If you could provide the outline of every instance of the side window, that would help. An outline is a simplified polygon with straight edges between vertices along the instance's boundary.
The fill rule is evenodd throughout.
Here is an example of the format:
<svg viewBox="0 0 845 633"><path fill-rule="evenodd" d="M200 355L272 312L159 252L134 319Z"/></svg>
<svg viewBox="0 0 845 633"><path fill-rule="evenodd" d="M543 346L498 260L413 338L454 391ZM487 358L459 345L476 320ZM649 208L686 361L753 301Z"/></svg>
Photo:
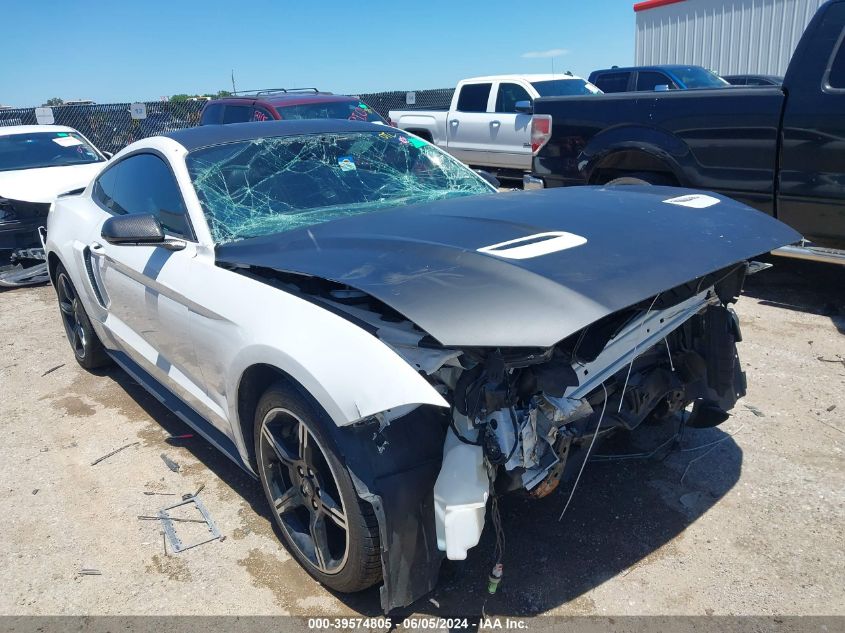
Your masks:
<svg viewBox="0 0 845 633"><path fill-rule="evenodd" d="M495 111L499 113L516 113L515 103L519 101L531 101L532 99L526 90L520 85L512 83L500 83L497 94Z"/></svg>
<svg viewBox="0 0 845 633"><path fill-rule="evenodd" d="M223 110L223 105L218 103L216 104L209 104L204 109L201 116L200 125L220 124Z"/></svg>
<svg viewBox="0 0 845 633"><path fill-rule="evenodd" d="M653 91L656 85L666 85L671 89L675 89L676 87L673 81L668 77L662 73L649 71L638 72L636 89L639 91Z"/></svg>
<svg viewBox="0 0 845 633"><path fill-rule="evenodd" d="M166 233L182 237L191 237L191 232L188 225L184 203L174 176L164 161L153 154L137 154L123 160L108 171L116 173L116 183L109 208L115 214L152 214L157 216ZM109 175L107 171L103 176Z"/></svg>
<svg viewBox="0 0 845 633"><path fill-rule="evenodd" d="M626 92L628 88L628 82L630 73L626 72L619 72L617 73L608 73L600 75L593 83L605 93Z"/></svg>
<svg viewBox="0 0 845 633"><path fill-rule="evenodd" d="M104 171L96 180L92 194L93 200L108 210L113 210L117 176L121 165L119 164Z"/></svg>
<svg viewBox="0 0 845 633"><path fill-rule="evenodd" d="M273 116L269 111L262 107L255 107L253 110L252 121L270 121L275 120Z"/></svg>
<svg viewBox="0 0 845 633"><path fill-rule="evenodd" d="M250 106L240 105L226 105L223 117L223 124L246 122L251 120L252 114L252 109Z"/></svg>
<svg viewBox="0 0 845 633"><path fill-rule="evenodd" d="M458 111L465 112L486 112L488 100L492 84L490 83L484 83L482 84L466 84L462 86L459 97L457 107Z"/></svg>
<svg viewBox="0 0 845 633"><path fill-rule="evenodd" d="M839 89L845 89L845 38L841 38L839 46L832 63L828 75L827 84L830 88Z"/></svg>

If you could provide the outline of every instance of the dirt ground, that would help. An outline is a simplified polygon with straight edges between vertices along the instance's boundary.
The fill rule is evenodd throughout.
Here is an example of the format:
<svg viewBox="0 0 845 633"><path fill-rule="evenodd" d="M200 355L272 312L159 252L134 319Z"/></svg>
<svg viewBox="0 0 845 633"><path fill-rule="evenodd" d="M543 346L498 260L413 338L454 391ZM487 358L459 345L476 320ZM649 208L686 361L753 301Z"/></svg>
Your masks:
<svg viewBox="0 0 845 633"><path fill-rule="evenodd" d="M590 462L565 519L557 521L569 489L533 504L514 497L502 504L507 541L504 580L495 598L485 595L493 544L489 530L465 564L444 569L438 589L409 608L408 613L448 615L485 613L501 615L559 614L845 614L845 270L777 259L775 268L750 278L738 308L745 338L739 351L748 375L748 395L719 429L687 431L674 451L654 458ZM201 439L172 439L191 430L117 369L93 375L77 366L61 329L52 287L40 287L0 292L0 421L4 438L0 445L0 568L0 614L379 614L377 589L353 596L337 596L311 580L279 545L258 484ZM227 539L166 556L158 521L139 520L204 485L200 496ZM672 429L651 427L636 437L634 450L646 452L663 441ZM93 466L93 460L130 442L138 443ZM167 469L162 454L181 465L178 473ZM82 568L98 569L101 575L80 575ZM620 447L598 446L597 455Z"/></svg>

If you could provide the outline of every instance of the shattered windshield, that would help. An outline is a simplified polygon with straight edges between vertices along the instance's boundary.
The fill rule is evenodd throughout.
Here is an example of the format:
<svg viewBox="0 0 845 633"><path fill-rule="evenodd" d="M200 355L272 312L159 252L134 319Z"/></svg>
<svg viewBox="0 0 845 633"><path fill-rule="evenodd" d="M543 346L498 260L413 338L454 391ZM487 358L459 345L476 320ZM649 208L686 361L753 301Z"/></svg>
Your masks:
<svg viewBox="0 0 845 633"><path fill-rule="evenodd" d="M471 170L446 154L420 139L390 128L384 131L348 132L261 138L193 150L186 158L186 163L216 244L302 228L335 219L399 206L452 197L491 193L495 190Z"/></svg>

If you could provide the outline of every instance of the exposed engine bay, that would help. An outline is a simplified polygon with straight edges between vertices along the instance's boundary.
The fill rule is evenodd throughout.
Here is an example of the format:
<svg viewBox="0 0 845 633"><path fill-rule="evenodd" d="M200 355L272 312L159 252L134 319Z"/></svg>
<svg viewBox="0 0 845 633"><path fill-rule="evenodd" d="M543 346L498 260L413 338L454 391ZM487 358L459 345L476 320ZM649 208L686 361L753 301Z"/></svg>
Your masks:
<svg viewBox="0 0 845 633"><path fill-rule="evenodd" d="M539 499L551 493L583 466L594 440L621 429L634 430L650 417L665 418L692 407L684 423L700 427L719 425L747 388L735 346L741 339L737 317L729 305L737 300L749 265L743 262L659 294L626 309L612 313L546 349L449 348L443 346L394 310L359 290L317 278L253 269L242 273L257 276L348 318L380 339L428 379L452 406L439 418L445 429L441 462L432 493L437 549L449 559L462 559L479 542L491 496L516 491ZM416 407L381 413L373 440L387 427L402 427Z"/></svg>

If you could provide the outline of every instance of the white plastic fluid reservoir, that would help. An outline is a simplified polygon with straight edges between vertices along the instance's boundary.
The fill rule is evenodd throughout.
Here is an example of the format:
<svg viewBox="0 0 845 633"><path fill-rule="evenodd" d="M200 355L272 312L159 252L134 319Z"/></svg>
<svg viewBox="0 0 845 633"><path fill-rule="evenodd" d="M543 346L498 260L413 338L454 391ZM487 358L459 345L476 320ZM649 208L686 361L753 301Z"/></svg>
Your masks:
<svg viewBox="0 0 845 633"><path fill-rule="evenodd" d="M450 428L447 432L444 449L442 466L434 487L436 532L439 550L446 552L447 558L453 560L462 560L467 558L467 550L478 544L484 525L486 504L489 494L489 481L484 465L482 447L462 443Z"/></svg>

